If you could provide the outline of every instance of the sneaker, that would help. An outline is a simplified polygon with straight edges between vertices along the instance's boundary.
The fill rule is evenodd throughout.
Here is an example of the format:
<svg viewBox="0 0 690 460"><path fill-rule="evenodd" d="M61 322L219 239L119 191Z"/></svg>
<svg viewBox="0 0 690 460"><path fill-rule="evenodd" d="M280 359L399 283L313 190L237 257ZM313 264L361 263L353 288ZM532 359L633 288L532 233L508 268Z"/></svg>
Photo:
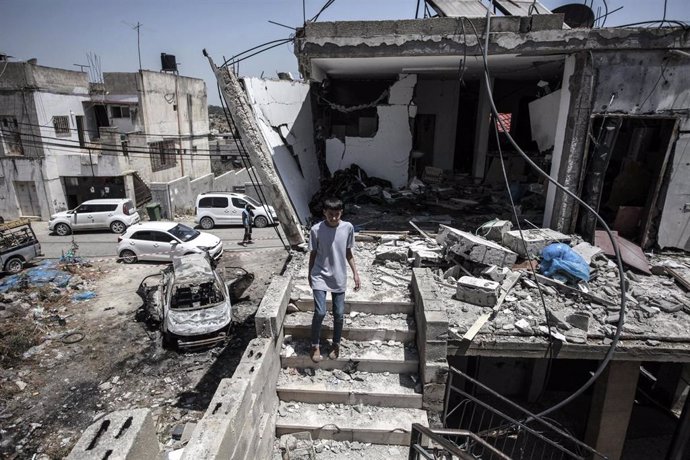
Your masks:
<svg viewBox="0 0 690 460"><path fill-rule="evenodd" d="M316 363L320 362L323 359L321 355L319 350L319 346L312 346L310 356L312 361Z"/></svg>
<svg viewBox="0 0 690 460"><path fill-rule="evenodd" d="M339 356L340 351L340 347L339 344L335 344L335 342L332 346L332 348L328 356L329 356L329 359L334 360L338 358Z"/></svg>
<svg viewBox="0 0 690 460"><path fill-rule="evenodd" d="M249 244L254 244L254 241L252 240L250 240L246 242Z"/></svg>

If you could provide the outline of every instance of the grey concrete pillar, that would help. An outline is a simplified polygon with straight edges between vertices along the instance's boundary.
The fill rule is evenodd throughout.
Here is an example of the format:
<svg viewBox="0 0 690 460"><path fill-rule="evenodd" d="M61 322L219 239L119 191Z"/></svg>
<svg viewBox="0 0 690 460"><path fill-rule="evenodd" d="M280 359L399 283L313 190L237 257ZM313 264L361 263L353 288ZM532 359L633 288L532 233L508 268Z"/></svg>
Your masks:
<svg viewBox="0 0 690 460"><path fill-rule="evenodd" d="M585 443L604 455L610 460L617 460L621 458L635 395L639 373L640 362L634 361L611 361L606 369L597 381L594 388L585 438Z"/></svg>

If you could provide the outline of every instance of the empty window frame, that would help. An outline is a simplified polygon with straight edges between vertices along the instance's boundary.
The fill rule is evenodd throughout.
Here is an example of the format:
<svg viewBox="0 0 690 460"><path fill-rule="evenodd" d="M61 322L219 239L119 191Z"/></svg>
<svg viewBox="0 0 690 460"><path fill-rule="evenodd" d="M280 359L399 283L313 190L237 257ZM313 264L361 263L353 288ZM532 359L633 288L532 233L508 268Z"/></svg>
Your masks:
<svg viewBox="0 0 690 460"><path fill-rule="evenodd" d="M127 106L110 106L111 116L111 118L130 118L130 108Z"/></svg>
<svg viewBox="0 0 690 460"><path fill-rule="evenodd" d="M71 136L71 132L69 122L69 116L53 116L52 119L53 124L56 136L60 136L62 137L67 136Z"/></svg>
<svg viewBox="0 0 690 460"><path fill-rule="evenodd" d="M149 144L150 156L152 172L155 172L175 167L177 164L177 149L174 141L162 141Z"/></svg>
<svg viewBox="0 0 690 460"><path fill-rule="evenodd" d="M0 142L2 145L2 153L5 155L24 155L19 126L16 118L11 116L0 116Z"/></svg>

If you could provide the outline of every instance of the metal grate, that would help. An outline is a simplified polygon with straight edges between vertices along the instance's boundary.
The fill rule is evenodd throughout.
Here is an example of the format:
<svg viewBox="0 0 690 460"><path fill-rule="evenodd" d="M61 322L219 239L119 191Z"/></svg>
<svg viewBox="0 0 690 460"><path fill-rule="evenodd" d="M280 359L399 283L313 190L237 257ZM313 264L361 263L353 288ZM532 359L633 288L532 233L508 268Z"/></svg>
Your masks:
<svg viewBox="0 0 690 460"><path fill-rule="evenodd" d="M457 420L457 429L433 430L429 433L425 433L419 428L415 434L414 426L410 450L410 460L421 458L468 458L488 460L499 459L539 460L544 459L562 460L577 459L607 459L603 455L577 439L571 434L540 417L528 411L457 369L451 367L449 374L443 422L447 426L449 419ZM462 454L457 453L458 448ZM427 442L422 442L425 437Z"/></svg>

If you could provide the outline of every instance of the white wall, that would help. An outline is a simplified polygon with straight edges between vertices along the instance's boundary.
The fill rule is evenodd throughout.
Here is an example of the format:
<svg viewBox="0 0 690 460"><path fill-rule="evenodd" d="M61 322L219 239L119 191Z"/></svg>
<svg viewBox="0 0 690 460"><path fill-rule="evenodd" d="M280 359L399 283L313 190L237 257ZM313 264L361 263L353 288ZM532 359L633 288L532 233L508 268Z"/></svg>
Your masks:
<svg viewBox="0 0 690 460"><path fill-rule="evenodd" d="M302 223L306 223L310 215L308 203L319 187L319 171L315 151L309 85L301 82L281 80L264 80L257 78L244 78L246 91L262 134L267 144L272 150L273 161L285 189ZM284 141L292 148L292 153Z"/></svg>
<svg viewBox="0 0 690 460"><path fill-rule="evenodd" d="M459 87L460 83L458 79L444 80L419 80L416 87L414 101L417 105L419 114L431 114L435 116L434 150L430 165L452 171L454 162L459 94ZM468 133L474 130L474 126L467 126Z"/></svg>
<svg viewBox="0 0 690 460"><path fill-rule="evenodd" d="M556 129L559 118L559 114L561 107L561 88L528 104L532 138L536 142L540 152L544 152L554 147L554 143L556 134Z"/></svg>
<svg viewBox="0 0 690 460"><path fill-rule="evenodd" d="M398 81L392 85L388 105L377 105L378 129L374 137L369 138L351 137L345 137L345 143L336 138L326 139L326 161L331 172L347 168L353 163L359 165L368 175L385 179L391 182L393 186L397 188L405 186L408 179L409 157L412 147L412 133L410 127L410 118L416 117L417 107L411 104L413 94L417 79L417 75L401 75Z"/></svg>

